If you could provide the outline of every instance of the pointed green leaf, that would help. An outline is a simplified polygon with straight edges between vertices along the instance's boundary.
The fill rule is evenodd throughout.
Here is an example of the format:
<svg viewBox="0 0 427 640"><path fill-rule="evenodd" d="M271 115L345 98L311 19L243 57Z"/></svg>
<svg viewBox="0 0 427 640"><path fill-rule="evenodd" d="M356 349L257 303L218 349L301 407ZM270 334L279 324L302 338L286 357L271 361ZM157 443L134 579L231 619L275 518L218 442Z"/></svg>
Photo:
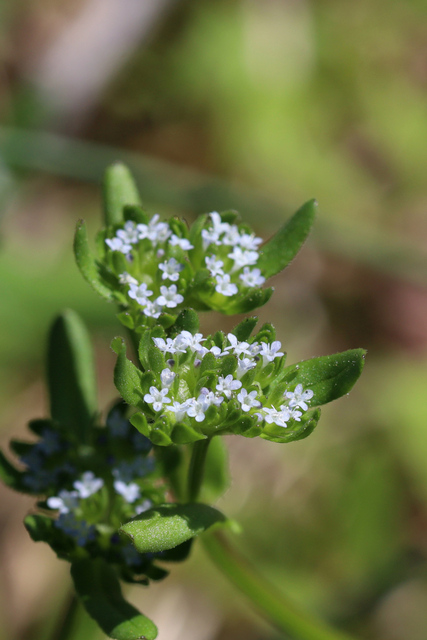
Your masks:
<svg viewBox="0 0 427 640"><path fill-rule="evenodd" d="M124 599L122 595L119 581L113 569L101 558L82 560L71 564L71 573L77 593L89 615L95 620L107 636L115 640L154 640L157 636L157 629L153 622L141 613Z"/></svg>
<svg viewBox="0 0 427 640"><path fill-rule="evenodd" d="M191 427L187 425L179 423L175 426L172 433L172 441L176 444L187 444L201 440L206 439L206 436L197 431Z"/></svg>
<svg viewBox="0 0 427 640"><path fill-rule="evenodd" d="M242 299L232 303L228 306L227 306L225 311L227 315L231 315L250 312L264 305L270 298L274 290L272 287L265 289L259 289L252 292Z"/></svg>
<svg viewBox="0 0 427 640"><path fill-rule="evenodd" d="M310 200L301 207L291 218L261 249L257 265L264 277L269 278L283 270L292 260L297 254L307 237L313 223L317 204L315 200Z"/></svg>
<svg viewBox="0 0 427 640"><path fill-rule="evenodd" d="M366 351L362 349L355 349L328 356L324 356L300 362L285 369L284 381L289 381L289 387L292 391L298 384L302 384L304 389L311 389L314 393L314 397L308 402L313 406L325 404L342 396L349 392L359 377L363 369Z"/></svg>
<svg viewBox="0 0 427 640"><path fill-rule="evenodd" d="M130 205L128 204L124 206L123 215L125 221L131 220L137 224L146 224L150 221L150 216L141 206L135 205Z"/></svg>
<svg viewBox="0 0 427 640"><path fill-rule="evenodd" d="M216 523L226 523L226 517L219 511L207 505L199 503L175 504L158 505L141 514L121 527L120 531L126 534L131 540L140 553L157 552L171 549L188 540L198 535Z"/></svg>
<svg viewBox="0 0 427 640"><path fill-rule="evenodd" d="M123 398L129 405L142 408L144 406L143 397L141 390L141 373L138 369L126 356L126 345L122 339L122 345L118 355L114 371L114 382L117 389Z"/></svg>
<svg viewBox="0 0 427 640"><path fill-rule="evenodd" d="M84 442L86 432L92 423L95 414L97 410L97 396L94 365L91 342L85 326L77 314L71 310L65 310L54 322L49 332L47 363L47 373L49 388L51 415L62 427L69 427L76 431Z"/></svg>
<svg viewBox="0 0 427 640"><path fill-rule="evenodd" d="M132 415L129 420L132 425L143 435L149 439L151 428L148 424L145 416L141 411Z"/></svg>
<svg viewBox="0 0 427 640"><path fill-rule="evenodd" d="M123 224L123 209L125 205L141 205L140 197L135 183L131 173L127 167L119 162L108 167L105 172L103 183L103 202L105 222L106 226L119 225Z"/></svg>
<svg viewBox="0 0 427 640"><path fill-rule="evenodd" d="M77 223L74 241L74 251L76 262L83 277L99 295L110 301L114 299L111 288L106 284L105 280L101 277L100 268L95 258L90 250L85 222L81 220Z"/></svg>
<svg viewBox="0 0 427 640"><path fill-rule="evenodd" d="M250 336L258 321L258 317L249 317L241 321L231 332L236 336L237 340L242 341L246 341Z"/></svg>

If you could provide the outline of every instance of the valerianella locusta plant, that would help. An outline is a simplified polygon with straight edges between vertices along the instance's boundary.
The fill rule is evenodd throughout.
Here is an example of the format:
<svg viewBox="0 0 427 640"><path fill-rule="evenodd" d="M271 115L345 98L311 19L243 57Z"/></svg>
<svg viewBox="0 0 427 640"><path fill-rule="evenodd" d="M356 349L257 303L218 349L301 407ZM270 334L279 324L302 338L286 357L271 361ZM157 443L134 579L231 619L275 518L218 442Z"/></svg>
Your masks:
<svg viewBox="0 0 427 640"><path fill-rule="evenodd" d="M48 372L51 418L30 422L35 442L11 441L11 449L17 457L17 466L0 454L0 474L11 488L40 497L35 512L24 521L32 539L46 541L60 558L70 561L75 588L88 612L108 635L119 640L154 639L158 631L153 623L123 599L118 579L145 585L168 575L163 563L185 560L195 537L209 529L230 526L230 521L214 507L198 501L200 493L214 501L227 487L226 457L220 436L234 434L283 444L307 437L320 421L320 406L347 393L360 375L365 358L361 348L287 365L285 352L270 323L256 330L257 318L247 317L230 332L204 336L199 330L199 311L215 310L227 314L247 313L267 302L273 290L265 286L268 279L288 265L308 235L315 212L314 200L307 203L269 240L263 241L233 212L210 212L199 217L190 228L179 218L164 220L143 210L132 177L123 165L108 168L104 186L105 228L98 234L95 254L90 250L84 223L78 223L74 246L77 263L83 275L97 293L118 306L118 318L127 329L134 352L132 360L127 357L126 341L118 336L111 344L117 358L113 379L122 399L115 402L103 422L98 415L90 342L80 319L69 310L55 321L49 336ZM288 604L269 606L269 596L258 581L241 572L240 566L220 536L204 538L213 557L257 604L283 632L301 640L344 638L294 610L287 615Z"/></svg>

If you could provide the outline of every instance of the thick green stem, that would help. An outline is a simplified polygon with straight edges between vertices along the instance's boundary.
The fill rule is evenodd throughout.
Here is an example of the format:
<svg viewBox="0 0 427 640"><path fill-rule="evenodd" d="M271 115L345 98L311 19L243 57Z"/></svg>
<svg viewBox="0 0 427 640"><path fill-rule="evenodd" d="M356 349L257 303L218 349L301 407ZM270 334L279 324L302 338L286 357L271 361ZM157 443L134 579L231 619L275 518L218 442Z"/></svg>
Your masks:
<svg viewBox="0 0 427 640"><path fill-rule="evenodd" d="M207 438L208 439L200 440L194 443L192 454L189 466L188 485L188 501L193 502L197 501L203 479L206 456L211 439Z"/></svg>
<svg viewBox="0 0 427 640"><path fill-rule="evenodd" d="M222 533L205 533L201 539L210 557L229 579L232 583L250 599L263 617L294 640L355 640L345 633L332 629L323 622L315 619L305 612L298 609L287 597L282 594L253 568L248 561L237 552L226 539Z"/></svg>

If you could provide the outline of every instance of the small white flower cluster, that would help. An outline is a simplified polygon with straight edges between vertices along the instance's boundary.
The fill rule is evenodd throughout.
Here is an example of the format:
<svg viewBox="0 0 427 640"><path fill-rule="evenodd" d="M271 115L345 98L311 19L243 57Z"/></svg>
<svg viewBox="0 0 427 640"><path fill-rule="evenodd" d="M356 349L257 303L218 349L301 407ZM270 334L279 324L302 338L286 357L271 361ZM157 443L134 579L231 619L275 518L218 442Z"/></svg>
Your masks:
<svg viewBox="0 0 427 640"><path fill-rule="evenodd" d="M262 240L253 234L241 233L237 225L223 222L218 212L211 212L210 217L212 224L210 228L202 230L203 246L204 250L211 253L205 257L205 264L211 275L216 281L215 291L225 296L232 296L238 293L238 283L239 279L245 288L258 287L265 283L265 279L258 268L250 269L257 263L259 256L257 249ZM232 281L232 277L235 281L238 275L237 283Z"/></svg>
<svg viewBox="0 0 427 640"><path fill-rule="evenodd" d="M204 255L194 258L191 252L194 247L187 238L177 236L166 222L160 222L157 214L146 224L137 224L129 219L122 229L117 230L115 237L105 239L107 246L113 251L118 251L127 256L130 266L133 262L132 249L137 250L140 242L149 242L148 248L144 246L143 267L139 266L130 269L132 273L125 271L118 276L119 283L127 287L127 295L141 307L144 315L153 318L158 318L162 312L176 308L184 302L185 291L189 268L192 274L200 268L207 268L215 282L215 291L226 297L234 296L240 292L247 293L247 289L259 287L265 283L265 279L259 268L253 268L257 263L259 255L257 249L262 240L253 234L240 231L237 225L224 222L216 211L209 214L209 226L201 231L200 241ZM187 268L187 276L180 280L182 271ZM173 248L179 247L178 254ZM186 257L183 252L190 252ZM217 301L217 305L223 304Z"/></svg>
<svg viewBox="0 0 427 640"><path fill-rule="evenodd" d="M154 247L167 241L172 246L180 246L184 251L193 248L190 242L186 238L181 238L174 234L166 222L159 222L159 215L155 214L148 224L135 224L133 221L129 220L124 224L124 228L117 231L115 238L107 239L105 241L109 248L114 251L119 251L125 255L129 255L134 245L138 244L141 240L148 239Z"/></svg>
<svg viewBox="0 0 427 640"><path fill-rule="evenodd" d="M211 352L217 358L230 354L237 356L237 368L234 375L219 376L214 391L202 386L197 397L191 396L179 402L173 397L172 387L177 375L168 368L163 370L160 375L161 389L151 385L143 400L157 413L165 410L175 414L175 422L180 422L187 416L199 423L205 419L207 410L211 405L220 406L224 400L236 399L241 410L246 413L258 411L257 415L260 421L285 427L290 420L300 421L302 414L297 408L308 409L307 401L313 397L313 390L304 390L301 384L297 385L294 391L285 393L285 399L279 410L274 407L262 407L257 390L249 391L243 387L241 380L246 372L256 367L258 361L262 358L261 369L277 358L285 355L280 350L282 345L278 340L271 343L239 341L234 334L230 333L226 336L229 344L221 349L215 345L209 349L201 344L205 340L200 332L194 335L187 331L182 331L173 339L153 338L154 343L162 353L172 355L186 353L194 354L194 365L200 364L200 360L206 353Z"/></svg>

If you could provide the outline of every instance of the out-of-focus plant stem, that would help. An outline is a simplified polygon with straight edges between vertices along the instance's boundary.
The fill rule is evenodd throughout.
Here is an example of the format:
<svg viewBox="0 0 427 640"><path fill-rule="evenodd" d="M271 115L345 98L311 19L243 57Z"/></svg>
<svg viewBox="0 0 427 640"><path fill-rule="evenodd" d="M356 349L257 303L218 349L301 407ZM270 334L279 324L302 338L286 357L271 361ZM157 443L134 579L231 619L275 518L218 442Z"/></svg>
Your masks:
<svg viewBox="0 0 427 640"><path fill-rule="evenodd" d="M282 594L262 576L251 565L236 549L221 532L208 533L201 537L204 547L213 561L236 587L249 598L262 616L278 629L294 640L355 640L355 638L332 628L301 610Z"/></svg>
<svg viewBox="0 0 427 640"><path fill-rule="evenodd" d="M198 441L194 443L189 467L188 484L188 502L196 502L200 492L203 479L206 456L211 439L207 437L207 439Z"/></svg>

